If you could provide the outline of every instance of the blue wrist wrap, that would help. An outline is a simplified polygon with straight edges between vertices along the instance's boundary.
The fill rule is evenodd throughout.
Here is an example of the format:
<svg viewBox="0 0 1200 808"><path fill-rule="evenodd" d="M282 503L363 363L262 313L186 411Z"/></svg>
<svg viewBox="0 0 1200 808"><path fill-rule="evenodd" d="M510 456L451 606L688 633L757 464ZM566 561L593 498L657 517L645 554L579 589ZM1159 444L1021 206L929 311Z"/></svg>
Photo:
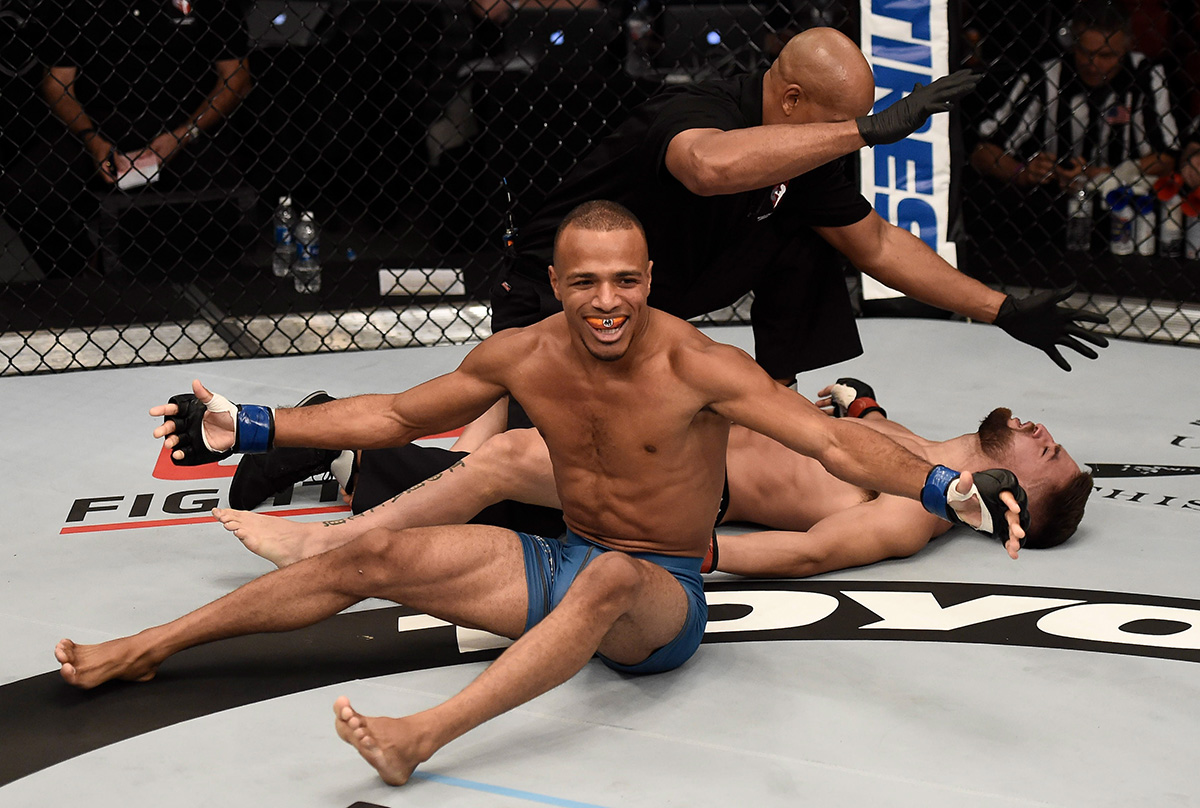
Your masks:
<svg viewBox="0 0 1200 808"><path fill-rule="evenodd" d="M244 453L262 453L269 450L273 441L274 421L271 408L260 405L239 405L236 420L236 444L233 451Z"/></svg>
<svg viewBox="0 0 1200 808"><path fill-rule="evenodd" d="M943 519L954 521L948 511L947 495L950 485L959 477L960 473L941 465L935 465L929 473L921 492L921 503L927 511Z"/></svg>

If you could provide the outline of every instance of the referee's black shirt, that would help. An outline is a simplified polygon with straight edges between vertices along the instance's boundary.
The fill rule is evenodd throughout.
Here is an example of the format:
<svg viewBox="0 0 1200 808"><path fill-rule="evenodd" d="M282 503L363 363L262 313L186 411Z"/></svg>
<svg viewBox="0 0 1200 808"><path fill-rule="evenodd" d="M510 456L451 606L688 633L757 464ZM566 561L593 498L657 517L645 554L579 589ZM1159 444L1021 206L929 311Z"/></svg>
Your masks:
<svg viewBox="0 0 1200 808"><path fill-rule="evenodd" d="M689 129L732 130L762 125L762 71L750 75L670 88L638 107L627 121L596 145L567 175L519 232L513 271L520 278L546 284L555 231L564 216L577 205L593 199L609 199L627 206L645 226L654 272L650 304L682 318L693 317L732 304L750 289L757 292L752 312L758 361L776 378L852 357L861 352L843 280L832 253L811 231L811 226L845 226L864 219L872 209L849 177L846 157L792 179L780 197L778 187L734 194L703 197L693 194L667 171L664 156L673 137ZM530 299L498 286L493 292L494 329L523 325L550 314L545 305L539 313Z"/></svg>

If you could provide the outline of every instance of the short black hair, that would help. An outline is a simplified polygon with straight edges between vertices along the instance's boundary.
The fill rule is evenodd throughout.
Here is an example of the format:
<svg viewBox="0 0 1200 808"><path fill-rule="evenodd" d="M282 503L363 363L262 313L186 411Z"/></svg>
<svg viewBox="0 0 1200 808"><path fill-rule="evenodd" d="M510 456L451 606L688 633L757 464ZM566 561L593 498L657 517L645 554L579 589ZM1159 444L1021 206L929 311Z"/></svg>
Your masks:
<svg viewBox="0 0 1200 808"><path fill-rule="evenodd" d="M1111 35L1120 32L1128 33L1130 29L1130 20L1122 7L1112 0L1084 0L1075 9L1071 16L1071 30L1076 36L1083 31L1096 31Z"/></svg>
<svg viewBox="0 0 1200 808"><path fill-rule="evenodd" d="M570 226L576 226L586 230L604 232L620 230L637 229L645 239L645 230L638 217L627 208L619 203L609 200L592 200L579 205L566 214L557 228L554 241L554 263L558 265L557 254L559 241L564 230Z"/></svg>
<svg viewBox="0 0 1200 808"><path fill-rule="evenodd" d="M1036 518L1027 533L1023 548L1042 549L1056 546L1066 541L1076 530L1082 519L1087 500L1093 489L1094 483L1091 473L1082 471L1060 489L1042 495L1039 509L1040 515Z"/></svg>

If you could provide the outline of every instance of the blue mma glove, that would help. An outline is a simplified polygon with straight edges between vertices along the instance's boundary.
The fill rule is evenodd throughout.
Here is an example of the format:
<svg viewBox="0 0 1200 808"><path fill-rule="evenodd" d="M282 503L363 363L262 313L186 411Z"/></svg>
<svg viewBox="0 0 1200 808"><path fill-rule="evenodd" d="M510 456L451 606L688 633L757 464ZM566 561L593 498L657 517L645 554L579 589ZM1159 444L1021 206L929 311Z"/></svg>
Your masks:
<svg viewBox="0 0 1200 808"><path fill-rule="evenodd" d="M937 464L930 472L921 493L921 501L927 511L954 524L970 525L963 521L951 507L949 503L966 501L976 494L983 504L981 525L974 529L989 535L1003 543L1008 542L1009 532L1006 516L1008 509L999 496L1005 490L1013 494L1020 509L1019 522L1022 529L1027 532L1030 522L1026 493L1013 473L1005 469L991 469L973 473L973 486L966 494L959 494L953 485L962 473ZM1019 544L1024 545L1025 540L1021 539Z"/></svg>
<svg viewBox="0 0 1200 808"><path fill-rule="evenodd" d="M235 405L223 396L215 393L206 406L191 393L171 396L169 403L177 405L178 413L173 416L164 416L164 422L172 422L178 441L174 449L183 452L184 458L177 460L172 456L172 462L177 465L190 466L216 462L235 453L257 453L269 451L273 442L274 418L272 409L261 405ZM208 412L227 412L233 417L235 438L233 448L222 451L214 449L208 441L203 428L204 415Z"/></svg>
<svg viewBox="0 0 1200 808"><path fill-rule="evenodd" d="M875 399L875 394L872 388L864 382L850 377L838 378L836 383L830 387L830 398L834 406L834 417L850 417L861 418L871 412L880 412L886 419L886 413Z"/></svg>

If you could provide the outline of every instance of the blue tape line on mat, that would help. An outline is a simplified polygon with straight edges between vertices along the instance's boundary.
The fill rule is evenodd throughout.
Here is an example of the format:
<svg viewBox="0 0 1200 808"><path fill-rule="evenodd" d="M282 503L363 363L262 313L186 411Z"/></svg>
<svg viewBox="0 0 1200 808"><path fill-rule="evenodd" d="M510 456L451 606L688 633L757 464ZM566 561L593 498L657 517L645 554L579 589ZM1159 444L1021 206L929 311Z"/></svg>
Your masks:
<svg viewBox="0 0 1200 808"><path fill-rule="evenodd" d="M943 519L951 520L948 512L947 493L951 483L960 476L958 472L941 465L936 465L930 471L921 492L921 501L927 511Z"/></svg>
<svg viewBox="0 0 1200 808"><path fill-rule="evenodd" d="M433 782L485 792L565 808L605 808L596 804L573 801L525 791L447 776L422 772L414 772L410 779L421 779Z"/></svg>

